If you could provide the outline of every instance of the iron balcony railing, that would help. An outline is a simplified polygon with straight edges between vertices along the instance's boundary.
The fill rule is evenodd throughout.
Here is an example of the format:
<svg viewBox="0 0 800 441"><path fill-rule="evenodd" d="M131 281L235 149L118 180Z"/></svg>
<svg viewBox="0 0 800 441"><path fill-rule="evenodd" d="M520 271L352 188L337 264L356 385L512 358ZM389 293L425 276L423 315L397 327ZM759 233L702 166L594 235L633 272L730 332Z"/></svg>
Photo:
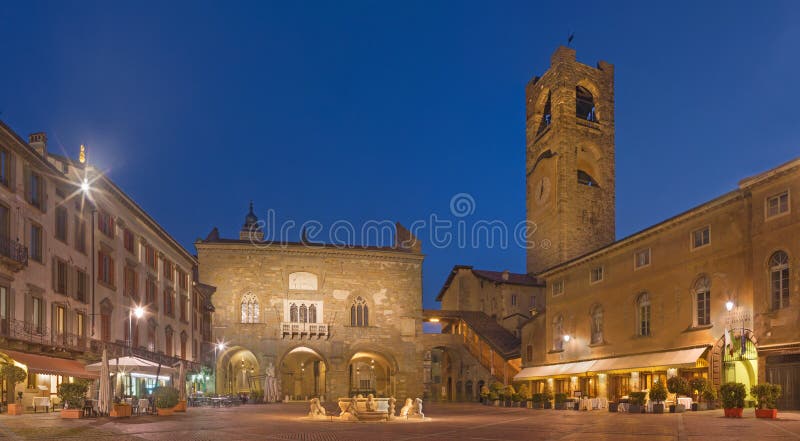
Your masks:
<svg viewBox="0 0 800 441"><path fill-rule="evenodd" d="M54 347L80 351L85 351L87 348L88 339L84 336L76 334L63 332L51 332L47 327L30 322L6 318L0 318L0 336L10 340L14 340Z"/></svg>
<svg viewBox="0 0 800 441"><path fill-rule="evenodd" d="M4 235L0 235L0 256L6 257L16 263L21 268L28 265L28 248L20 243L18 240L13 240L9 237Z"/></svg>

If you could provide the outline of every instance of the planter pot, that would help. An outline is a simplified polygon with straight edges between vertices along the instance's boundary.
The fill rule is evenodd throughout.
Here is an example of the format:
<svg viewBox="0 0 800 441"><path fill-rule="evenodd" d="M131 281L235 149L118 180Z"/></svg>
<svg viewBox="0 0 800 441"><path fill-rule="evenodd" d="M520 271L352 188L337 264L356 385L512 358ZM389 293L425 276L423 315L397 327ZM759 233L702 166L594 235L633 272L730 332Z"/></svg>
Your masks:
<svg viewBox="0 0 800 441"><path fill-rule="evenodd" d="M618 403L614 402L609 402L608 405L609 412L618 412Z"/></svg>
<svg viewBox="0 0 800 441"><path fill-rule="evenodd" d="M179 400L177 405L174 408L176 412L186 412L187 410L187 404L186 400Z"/></svg>
<svg viewBox="0 0 800 441"><path fill-rule="evenodd" d="M664 404L662 403L655 403L657 404L653 404L653 413L657 413L660 414L664 413Z"/></svg>
<svg viewBox="0 0 800 441"><path fill-rule="evenodd" d="M552 407L552 403L549 401L545 401L543 404L543 408L546 409L551 409Z"/></svg>
<svg viewBox="0 0 800 441"><path fill-rule="evenodd" d="M83 414L83 413L82 409L62 409L60 413L60 417L64 419L77 419L82 418Z"/></svg>
<svg viewBox="0 0 800 441"><path fill-rule="evenodd" d="M726 408L725 407L724 412L725 417L732 418L742 418L743 408Z"/></svg>
<svg viewBox="0 0 800 441"><path fill-rule="evenodd" d="M755 414L757 418L764 418L773 419L777 418L777 409L755 409Z"/></svg>
<svg viewBox="0 0 800 441"><path fill-rule="evenodd" d="M495 400L494 399L493 404L495 407L499 407L500 403L500 401L499 400Z"/></svg>
<svg viewBox="0 0 800 441"><path fill-rule="evenodd" d="M23 415L24 413L24 406L21 404L8 404L7 409L7 414L10 415Z"/></svg>
<svg viewBox="0 0 800 441"><path fill-rule="evenodd" d="M526 405L528 409L532 409L533 408L533 404L532 401L528 401L527 400Z"/></svg>
<svg viewBox="0 0 800 441"><path fill-rule="evenodd" d="M631 404L633 405L629 405L629 413L636 413L634 414L642 413L643 409L644 408L640 405L636 404Z"/></svg>
<svg viewBox="0 0 800 441"><path fill-rule="evenodd" d="M111 417L131 417L132 413L132 406L125 404L114 404L111 409L109 415Z"/></svg>
<svg viewBox="0 0 800 441"><path fill-rule="evenodd" d="M537 409L544 409L545 404L542 402L537 402L539 403L534 402L533 404L532 402L532 408Z"/></svg>
<svg viewBox="0 0 800 441"><path fill-rule="evenodd" d="M157 412L158 416L170 416L174 414L175 408L173 407L171 408L157 408Z"/></svg>

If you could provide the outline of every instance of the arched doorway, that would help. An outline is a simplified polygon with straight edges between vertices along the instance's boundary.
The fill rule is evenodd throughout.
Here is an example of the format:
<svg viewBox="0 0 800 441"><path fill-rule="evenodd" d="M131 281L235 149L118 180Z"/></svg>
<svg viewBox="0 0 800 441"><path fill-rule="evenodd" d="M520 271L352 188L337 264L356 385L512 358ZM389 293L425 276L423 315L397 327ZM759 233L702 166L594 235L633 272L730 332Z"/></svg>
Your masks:
<svg viewBox="0 0 800 441"><path fill-rule="evenodd" d="M293 349L286 353L280 365L280 375L283 394L295 401L305 401L315 397L320 397L326 395L327 366L321 355L311 348L301 346Z"/></svg>
<svg viewBox="0 0 800 441"><path fill-rule="evenodd" d="M218 357L217 374L217 389L220 393L231 394L248 394L253 391L262 389L260 382L254 379L260 374L260 368L258 360L254 354L248 349L241 347L232 347Z"/></svg>
<svg viewBox="0 0 800 441"><path fill-rule="evenodd" d="M395 388L393 374L393 364L384 356L376 352L364 351L354 353L351 358L348 366L349 382L349 396L360 395L366 396L372 394L377 397L386 397L393 396Z"/></svg>
<svg viewBox="0 0 800 441"><path fill-rule="evenodd" d="M751 386L757 384L758 374L758 364L757 343L754 336L749 330L745 330L743 344L741 332L739 335L731 334L729 343L724 336L719 339L713 349L711 357L711 368L712 382L715 388L726 382L736 382L744 384L748 394Z"/></svg>

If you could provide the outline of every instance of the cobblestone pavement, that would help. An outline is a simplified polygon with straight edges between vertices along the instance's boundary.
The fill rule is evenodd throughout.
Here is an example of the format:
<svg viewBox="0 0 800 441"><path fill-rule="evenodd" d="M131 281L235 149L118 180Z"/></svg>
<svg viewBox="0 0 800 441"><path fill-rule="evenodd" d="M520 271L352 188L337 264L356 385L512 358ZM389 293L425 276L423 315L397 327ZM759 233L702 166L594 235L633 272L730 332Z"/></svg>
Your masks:
<svg viewBox="0 0 800 441"><path fill-rule="evenodd" d="M189 440L306 440L310 441L389 440L482 440L486 441L533 440L572 440L589 441L610 439L617 441L640 440L783 440L800 439L800 412L779 412L779 419L771 421L754 418L752 409L745 411L745 418L735 420L722 418L722 410L679 414L645 415L618 414L598 411L584 412L485 407L477 404L433 404L425 404L425 411L430 420L423 422L361 423L340 423L303 420L307 407L298 404L254 405L217 409L202 408L169 417L144 416L122 419L96 418L76 420L61 420L57 414L28 414L17 417L0 415L0 440L166 440L170 441Z"/></svg>

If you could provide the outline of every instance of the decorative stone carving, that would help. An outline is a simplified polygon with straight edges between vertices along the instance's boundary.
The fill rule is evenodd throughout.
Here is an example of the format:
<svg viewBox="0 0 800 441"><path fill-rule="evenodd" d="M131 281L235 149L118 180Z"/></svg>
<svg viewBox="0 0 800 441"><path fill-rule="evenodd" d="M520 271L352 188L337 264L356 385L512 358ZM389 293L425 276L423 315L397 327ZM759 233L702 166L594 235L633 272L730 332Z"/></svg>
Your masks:
<svg viewBox="0 0 800 441"><path fill-rule="evenodd" d="M388 420L394 420L395 418L395 412L396 400L393 396L389 398L388 403Z"/></svg>
<svg viewBox="0 0 800 441"><path fill-rule="evenodd" d="M324 419L326 416L326 411L320 402L319 398L313 398L310 402L310 407L308 416L312 418L319 419Z"/></svg>

